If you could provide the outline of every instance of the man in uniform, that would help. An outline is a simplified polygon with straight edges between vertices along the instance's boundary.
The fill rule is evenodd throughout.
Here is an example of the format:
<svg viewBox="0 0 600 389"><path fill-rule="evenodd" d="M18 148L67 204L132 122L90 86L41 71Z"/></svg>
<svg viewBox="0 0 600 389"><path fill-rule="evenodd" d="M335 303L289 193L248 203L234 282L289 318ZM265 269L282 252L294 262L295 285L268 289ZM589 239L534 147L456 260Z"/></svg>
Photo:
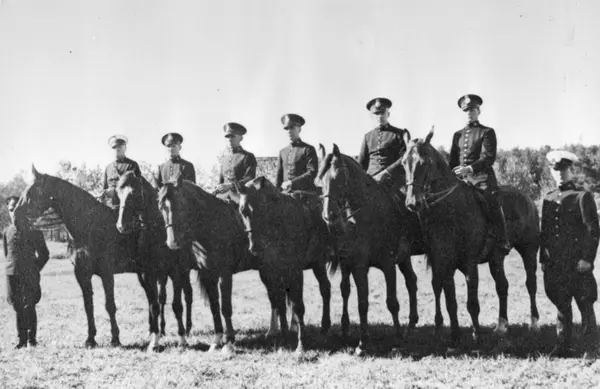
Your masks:
<svg viewBox="0 0 600 389"><path fill-rule="evenodd" d="M451 148L449 165L457 177L473 183L477 188L481 189L485 199L486 216L493 226L494 234L487 238L486 248L493 247L503 255L507 255L511 249L507 236L506 223L499 199L499 191L497 181L493 167L496 157L497 141L494 129L481 125L478 119L480 112L480 107L483 102L481 97L473 94L469 94L461 97L458 101L458 106L467 114L468 122L466 126L454 134Z"/></svg>
<svg viewBox="0 0 600 389"><path fill-rule="evenodd" d="M558 309L557 322L558 344L553 352L558 355L565 355L570 347L572 327L572 315L571 302L574 297L581 313L585 349L585 359L595 359L598 345L596 319L593 305L597 298L597 284L593 274L593 265L597 252L600 234L597 208L592 194L576 186L573 182L572 164L578 159L575 155L562 149L547 154L551 169L552 176L558 185L557 189L548 193L543 200L540 254L540 261L544 275L544 283L547 296Z"/></svg>
<svg viewBox="0 0 600 389"><path fill-rule="evenodd" d="M15 350L27 346L28 341L30 347L36 346L37 318L35 306L41 299L40 272L50 257L42 232L35 230L31 230L26 226L18 231L14 223L14 210L19 200L18 196L11 196L6 201L12 224L6 228L3 234L4 254L7 261L6 270L8 302L12 305L16 313L16 318L18 334L18 342L15 346Z"/></svg>
<svg viewBox="0 0 600 389"><path fill-rule="evenodd" d="M133 171L137 177L141 177L141 172L137 162L130 159L125 156L127 145L127 138L122 135L114 135L109 138L108 143L115 153L115 160L105 167L103 186L104 192L104 198L108 205L114 208L118 207L118 197L116 196L115 189L121 175L128 171Z"/></svg>
<svg viewBox="0 0 600 389"><path fill-rule="evenodd" d="M228 140L229 146L221 161L219 177L219 184L213 193L224 199L229 199L233 200L229 195L236 181L241 185L245 185L249 181L255 178L256 174L257 162L255 156L242 148L241 142L247 131L245 127L240 124L231 122L224 125L223 129Z"/></svg>
<svg viewBox="0 0 600 389"><path fill-rule="evenodd" d="M158 188L162 187L164 185L162 184L175 180L180 174L183 179L196 183L196 177L194 165L180 157L180 151L182 147L183 137L177 133L167 133L162 138L161 143L168 149L169 155L169 159L158 167L157 172L155 177Z"/></svg>
<svg viewBox="0 0 600 389"><path fill-rule="evenodd" d="M276 186L285 192L298 190L307 191L316 191L314 180L318 172L318 158L314 147L304 142L300 138L300 133L305 121L300 115L294 114L286 114L281 119L284 128L288 133L290 144L280 151L277 167Z"/></svg>
<svg viewBox="0 0 600 389"><path fill-rule="evenodd" d="M406 181L404 168L401 162L402 157L406 150L406 145L404 141L404 134L411 134L405 129L399 129L389 124L390 109L393 103L387 98L379 97L369 101L366 106L367 110L370 111L377 124L376 128L366 133L362 141L358 161L362 168L378 182L385 184L391 188L400 189L405 185Z"/></svg>

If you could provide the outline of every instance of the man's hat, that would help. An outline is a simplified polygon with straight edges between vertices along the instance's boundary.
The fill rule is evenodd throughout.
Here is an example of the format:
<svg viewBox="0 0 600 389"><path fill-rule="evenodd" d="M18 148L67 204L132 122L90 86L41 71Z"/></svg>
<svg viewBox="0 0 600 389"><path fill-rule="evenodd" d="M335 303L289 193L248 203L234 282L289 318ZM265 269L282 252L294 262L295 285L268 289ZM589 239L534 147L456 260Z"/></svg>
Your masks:
<svg viewBox="0 0 600 389"><path fill-rule="evenodd" d="M177 143L181 144L183 141L183 137L178 133L172 132L174 133L168 133L163 136L161 141L163 145L168 146L173 143Z"/></svg>
<svg viewBox="0 0 600 389"><path fill-rule="evenodd" d="M11 201L13 200L17 202L19 201L20 197L18 196L12 195L14 196L10 196L5 200L5 204L8 206Z"/></svg>
<svg viewBox="0 0 600 389"><path fill-rule="evenodd" d="M383 112L387 109L389 109L392 105L392 104L391 100L382 97L378 97L371 100L367 103L366 108L373 113L378 113Z"/></svg>
<svg viewBox="0 0 600 389"><path fill-rule="evenodd" d="M229 137L231 135L243 135L247 133L247 132L246 128L242 125L234 122L229 122L231 123L226 123L223 127L223 129L225 133L225 137Z"/></svg>
<svg viewBox="0 0 600 389"><path fill-rule="evenodd" d="M483 103L483 101L481 97L477 95L473 94L468 94L459 98L458 103L459 108L460 108L464 111L466 111L472 108L481 106Z"/></svg>
<svg viewBox="0 0 600 389"><path fill-rule="evenodd" d="M129 142L126 136L118 134L112 136L108 139L108 143L111 148L113 148L117 146L125 145Z"/></svg>
<svg viewBox="0 0 600 389"><path fill-rule="evenodd" d="M286 130L290 127L298 126L302 126L306 123L305 122L304 118L299 115L295 114L287 114L281 117L281 121L284 126Z"/></svg>
<svg viewBox="0 0 600 389"><path fill-rule="evenodd" d="M573 165L573 163L578 161L578 157L571 152L564 150L554 150L549 152L546 156L551 165L554 170L560 170L567 167Z"/></svg>

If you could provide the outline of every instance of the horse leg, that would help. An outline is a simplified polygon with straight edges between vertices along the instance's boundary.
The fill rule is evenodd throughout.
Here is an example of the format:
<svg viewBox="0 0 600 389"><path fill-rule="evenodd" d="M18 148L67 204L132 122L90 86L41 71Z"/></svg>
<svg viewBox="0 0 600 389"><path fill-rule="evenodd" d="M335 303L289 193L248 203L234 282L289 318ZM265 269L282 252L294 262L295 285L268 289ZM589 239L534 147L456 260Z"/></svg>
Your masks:
<svg viewBox="0 0 600 389"><path fill-rule="evenodd" d="M494 279L499 300L499 306L500 306L498 322L494 330L495 333L501 336L504 336L508 330L507 303L509 284L505 274L504 265L504 258L500 255L494 255L494 257L490 260L489 265L490 272Z"/></svg>
<svg viewBox="0 0 600 389"><path fill-rule="evenodd" d="M298 269L295 276L293 276L289 288L289 300L291 303L291 308L295 318L296 318L298 325L298 342L296 350L296 353L302 353L305 348L305 326L304 319L305 307L303 301L303 269Z"/></svg>
<svg viewBox="0 0 600 389"><path fill-rule="evenodd" d="M88 323L88 337L84 344L85 347L89 348L96 347L97 345L95 338L97 332L95 324L93 297L93 289L91 279L91 274L76 264L75 267L75 275L82 291L84 306Z"/></svg>
<svg viewBox="0 0 600 389"><path fill-rule="evenodd" d="M147 297L148 296L148 292L147 285L146 281L143 276L142 273L137 273L138 280L144 291ZM148 308L149 306L148 313L148 326L149 324L148 336L150 336L151 332L150 327L151 329L152 317L152 313L150 307L150 302L148 299Z"/></svg>
<svg viewBox="0 0 600 389"><path fill-rule="evenodd" d="M368 296L369 292L368 287L368 268L362 267L356 267L352 269L352 273L357 290L359 315L360 321L360 341L354 353L358 356L362 356L366 353L368 340L368 306L369 308Z"/></svg>
<svg viewBox="0 0 600 389"><path fill-rule="evenodd" d="M397 298L396 289L396 269L394 264L390 262L390 265L382 268L384 274L386 285L386 291L387 295L386 299L386 303L388 310L392 316L395 333L397 339L401 338L400 324L398 319L399 309L399 303Z"/></svg>
<svg viewBox="0 0 600 389"><path fill-rule="evenodd" d="M466 279L468 292L467 303L467 308L472 320L473 339L478 341L480 333L479 319L480 307L478 299L478 285L479 281L477 261L472 261L470 262ZM507 286L505 290L509 290ZM503 273L503 265L502 268Z"/></svg>
<svg viewBox="0 0 600 389"><path fill-rule="evenodd" d="M443 286L443 279L440 274L436 273L436 269L433 269L432 286L435 298L435 337L440 338L442 334L443 322L443 316L441 310L441 304L440 299Z"/></svg>
<svg viewBox="0 0 600 389"><path fill-rule="evenodd" d="M116 319L116 307L114 293L114 274L102 274L102 282L105 294L105 308L109 316L111 328L111 346L116 347L121 345L119 338L119 330L118 325Z"/></svg>
<svg viewBox="0 0 600 389"><path fill-rule="evenodd" d="M235 336L232 321L232 274L230 273L223 276L220 283L221 303L221 312L225 320L226 325L225 344L222 351L225 353L229 353L233 351L233 345L235 341Z"/></svg>
<svg viewBox="0 0 600 389"><path fill-rule="evenodd" d="M449 316L451 327L451 347L457 347L460 342L460 331L457 314L457 307L455 287L454 278L452 273L449 273L443 282L443 287L445 298L447 311Z"/></svg>
<svg viewBox="0 0 600 389"><path fill-rule="evenodd" d="M218 281L218 277L213 277L209 274L200 274L200 283L201 287L205 292L209 300L210 309L213 317L214 329L215 333L213 343L210 345L209 352L214 351L223 344L223 326L221 316L219 300Z"/></svg>
<svg viewBox="0 0 600 389"><path fill-rule="evenodd" d="M350 279L350 268L345 265L341 265L341 274L342 272L340 287L341 293L343 300L343 310L341 319L342 335L345 338L347 338L349 334L349 327L350 323L348 309L348 302L351 290Z"/></svg>
<svg viewBox="0 0 600 389"><path fill-rule="evenodd" d="M166 325L165 316L165 308L167 297L167 290L166 285L168 281L167 275L163 275L159 277L159 295L160 317L160 335L165 336L166 334L165 329Z"/></svg>
<svg viewBox="0 0 600 389"><path fill-rule="evenodd" d="M410 313L409 314L409 323L405 330L405 337L415 328L419 318L418 314L417 295L418 286L417 285L417 277L412 266L410 255L408 255L406 259L402 260L397 264L405 279L405 283L409 296Z"/></svg>
<svg viewBox="0 0 600 389"><path fill-rule="evenodd" d="M193 291L192 286L190 280L190 271L188 270L184 272L182 280L182 285L185 298L186 306L186 335L189 336L191 332L192 326L192 311L193 295Z"/></svg>
<svg viewBox="0 0 600 389"><path fill-rule="evenodd" d="M188 344L185 337L185 333L186 334L182 316L183 316L182 291L183 276L181 272L175 271L171 278L173 286L173 292L172 309L176 318L178 327L179 347L184 347Z"/></svg>
<svg viewBox="0 0 600 389"><path fill-rule="evenodd" d="M319 284L320 293L322 297L323 307L322 313L321 330L321 334L327 334L331 326L330 311L331 289L331 284L328 278L326 268L324 263L317 263L313 268L313 273Z"/></svg>
<svg viewBox="0 0 600 389"><path fill-rule="evenodd" d="M271 315L270 326L265 336L268 337L275 336L279 331L279 327L278 316L275 305L275 301L273 293L271 284L269 278L264 275L264 272L259 270L259 273L261 280L265 286L267 292L271 307Z"/></svg>
<svg viewBox="0 0 600 389"><path fill-rule="evenodd" d="M521 256L523 260L524 267L526 271L526 286L530 297L531 317L530 330L537 332L540 328L538 323L539 321L539 314L536 301L537 285L536 270L537 272L537 253L538 249L537 245L533 245L523 246L519 245L515 247Z"/></svg>

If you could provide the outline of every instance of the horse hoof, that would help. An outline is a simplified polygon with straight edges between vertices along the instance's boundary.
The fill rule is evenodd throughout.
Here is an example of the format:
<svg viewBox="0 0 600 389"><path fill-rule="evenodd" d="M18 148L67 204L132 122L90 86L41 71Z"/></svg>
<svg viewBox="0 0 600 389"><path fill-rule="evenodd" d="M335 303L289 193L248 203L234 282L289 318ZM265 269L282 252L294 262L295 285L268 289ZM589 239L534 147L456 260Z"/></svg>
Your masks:
<svg viewBox="0 0 600 389"><path fill-rule="evenodd" d="M97 347L97 343L96 341L92 339L88 339L84 344L84 347L89 349Z"/></svg>
<svg viewBox="0 0 600 389"><path fill-rule="evenodd" d="M111 344L110 342L111 347L112 347L116 348L121 347L121 343L119 339L114 339L116 340L111 340Z"/></svg>
<svg viewBox="0 0 600 389"><path fill-rule="evenodd" d="M535 332L537 332L536 333L540 331L539 320L538 318L532 318L531 320L530 327L530 331Z"/></svg>
<svg viewBox="0 0 600 389"><path fill-rule="evenodd" d="M186 337L181 335L179 338L178 344L180 348L184 348L188 345Z"/></svg>
<svg viewBox="0 0 600 389"><path fill-rule="evenodd" d="M232 343L228 343L223 346L222 351L221 349L222 354L229 355L233 354L235 351L235 349Z"/></svg>
<svg viewBox="0 0 600 389"><path fill-rule="evenodd" d="M219 347L216 343L212 343L209 348L208 352L211 353L215 352L218 348Z"/></svg>
<svg viewBox="0 0 600 389"><path fill-rule="evenodd" d="M279 331L269 330L265 335L266 339L267 338L275 337L279 335Z"/></svg>
<svg viewBox="0 0 600 389"><path fill-rule="evenodd" d="M366 356L366 350L362 349L359 345L355 350L355 355L359 357L363 357Z"/></svg>
<svg viewBox="0 0 600 389"><path fill-rule="evenodd" d="M298 355L302 355L304 352L304 348L300 343L295 350L295 353Z"/></svg>
<svg viewBox="0 0 600 389"><path fill-rule="evenodd" d="M499 318L498 322L493 332L497 335L503 336L507 333L508 329L508 320L504 318Z"/></svg>

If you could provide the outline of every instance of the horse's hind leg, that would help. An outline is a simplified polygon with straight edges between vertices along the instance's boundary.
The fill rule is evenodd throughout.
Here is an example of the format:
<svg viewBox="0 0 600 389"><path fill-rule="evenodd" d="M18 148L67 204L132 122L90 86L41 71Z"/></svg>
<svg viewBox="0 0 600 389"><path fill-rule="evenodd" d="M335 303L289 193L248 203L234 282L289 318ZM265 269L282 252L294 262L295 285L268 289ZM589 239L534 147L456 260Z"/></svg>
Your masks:
<svg viewBox="0 0 600 389"><path fill-rule="evenodd" d="M327 334L331 326L330 311L331 289L331 284L327 274L325 263L317 263L313 268L313 273L319 284L320 293L322 298L323 305L321 327L321 334Z"/></svg>
<svg viewBox="0 0 600 389"><path fill-rule="evenodd" d="M341 277L340 288L343 301L343 309L342 313L341 322L342 336L346 338L349 334L349 327L350 323L348 309L348 302L351 290L350 279L350 268L346 265L341 265L341 271L342 275Z"/></svg>
<svg viewBox="0 0 600 389"><path fill-rule="evenodd" d="M89 348L97 346L95 338L97 332L95 324L93 298L93 289L91 279L91 274L76 263L75 266L75 275L82 291L84 306L88 323L88 336L84 346Z"/></svg>
<svg viewBox="0 0 600 389"><path fill-rule="evenodd" d="M497 326L495 327L494 332L502 336L508 331L507 302L509 285L504 268L504 259L501 255L497 254L489 261L489 269L494 279L499 300L499 314Z"/></svg>
<svg viewBox="0 0 600 389"><path fill-rule="evenodd" d="M221 306L222 314L225 319L226 326L225 341L224 347L222 351L226 353L233 351L233 345L235 341L235 336L232 321L232 274L226 274L221 279L220 285L221 301Z"/></svg>
<svg viewBox="0 0 600 389"><path fill-rule="evenodd" d="M401 336L399 318L398 320L399 308L399 303L397 298L396 289L396 269L394 263L390 263L388 266L381 268L384 274L386 285L386 294L387 292L386 303L387 307L392 317L396 337L400 338Z"/></svg>
<svg viewBox="0 0 600 389"><path fill-rule="evenodd" d="M411 330L415 328L419 318L418 314L417 293L418 288L417 283L417 277L413 269L410 255L407 255L406 258L399 260L398 267L402 273L405 279L405 283L409 296L410 313L409 314L409 323L405 330L405 336L408 335Z"/></svg>
<svg viewBox="0 0 600 389"><path fill-rule="evenodd" d="M111 328L111 345L117 347L115 346L120 346L119 331L118 325L116 319L116 307L114 293L114 274L102 274L102 282L105 294L105 307L107 312L109 316Z"/></svg>
<svg viewBox="0 0 600 389"><path fill-rule="evenodd" d="M530 299L531 315L531 320L530 329L533 331L539 331L539 314L536 301L537 285L536 270L537 272L537 253L538 249L537 245L530 245L526 246L518 245L515 247L521 256L523 260L524 267L526 272L526 285Z"/></svg>
<svg viewBox="0 0 600 389"><path fill-rule="evenodd" d="M192 313L193 295L193 291L190 279L190 272L191 271L187 270L182 277L182 285L185 298L186 306L186 335L189 336L193 325L192 322Z"/></svg>

